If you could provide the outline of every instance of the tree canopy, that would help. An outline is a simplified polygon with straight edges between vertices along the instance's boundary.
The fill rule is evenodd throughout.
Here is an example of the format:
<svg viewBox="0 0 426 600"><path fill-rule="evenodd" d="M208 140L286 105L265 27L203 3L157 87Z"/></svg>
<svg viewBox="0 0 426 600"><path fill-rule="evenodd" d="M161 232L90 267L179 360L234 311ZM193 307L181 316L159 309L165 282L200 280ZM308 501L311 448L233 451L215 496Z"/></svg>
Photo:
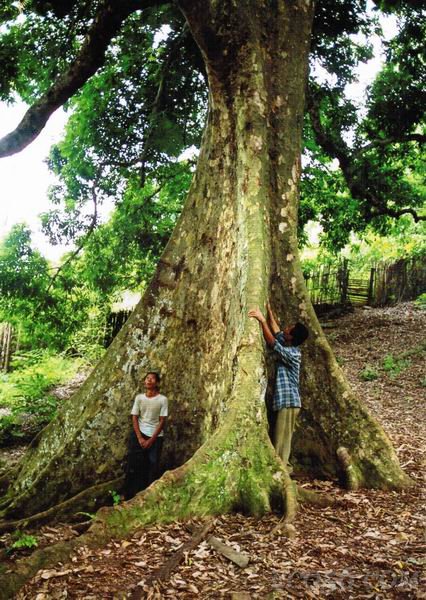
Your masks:
<svg viewBox="0 0 426 600"><path fill-rule="evenodd" d="M98 206L109 197L125 212L133 198L152 196L152 200L138 209L141 225L151 221L155 192L182 171L176 166L184 150L199 147L207 108L207 84L202 57L180 11L172 4L143 1L111 2L103 1L81 2L3 1L1 15L4 29L0 39L0 53L3 66L0 82L0 98L11 103L18 96L31 106L18 129L2 140L0 150L3 155L18 151L39 133L50 113L63 103L70 114L64 139L52 148L48 164L59 181L51 190L52 210L43 217L44 228L53 243L72 240L82 247L99 222ZM384 233L392 221L407 213L417 221L423 219L425 114L425 14L423 2L378 2L372 11L363 0L336 0L317 4L313 28L304 137L305 155L300 213L300 232L308 219L320 220L327 245L337 250L345 244L351 231L361 233L368 227ZM371 35L382 36L379 16L391 13L396 16L398 33L385 46L385 62L367 92L365 104L359 107L346 96L346 86L356 80L356 73L373 55ZM158 247L159 233L145 228L145 235L137 237L142 261L152 252L157 258L171 229ZM176 214L182 194L177 193L169 214ZM106 235L100 234L96 243L98 249ZM114 232L118 226L125 219L116 218ZM125 239L128 232L122 231L117 237ZM184 180L178 175L180 190Z"/></svg>

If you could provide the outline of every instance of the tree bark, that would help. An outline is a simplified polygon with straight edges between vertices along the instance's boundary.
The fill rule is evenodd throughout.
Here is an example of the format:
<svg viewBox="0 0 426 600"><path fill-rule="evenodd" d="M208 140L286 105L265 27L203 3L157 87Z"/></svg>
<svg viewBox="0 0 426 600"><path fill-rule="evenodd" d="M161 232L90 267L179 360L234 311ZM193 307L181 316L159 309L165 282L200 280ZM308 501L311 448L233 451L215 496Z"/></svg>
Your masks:
<svg viewBox="0 0 426 600"><path fill-rule="evenodd" d="M250 307L264 307L269 296L285 322L304 321L312 334L303 348L302 395L305 409L293 443L296 458L302 468L317 475L340 476L352 487L365 486L396 488L409 483L383 430L351 392L322 333L306 293L297 252L297 218L301 136L305 86L313 5L310 0L220 2L187 0L179 3L205 59L210 89L210 107L198 166L183 212L146 294L92 375L32 445L11 476L11 484L0 505L3 519L23 518L64 501L91 486L120 476L129 432L131 404L147 370L161 370L163 391L170 399L170 420L165 439L164 464L169 468L181 465L120 510L101 512L98 523L117 534L152 521L239 510L259 515L277 505L292 513L295 490L268 437L265 400L268 379L273 377L258 324L246 316Z"/></svg>

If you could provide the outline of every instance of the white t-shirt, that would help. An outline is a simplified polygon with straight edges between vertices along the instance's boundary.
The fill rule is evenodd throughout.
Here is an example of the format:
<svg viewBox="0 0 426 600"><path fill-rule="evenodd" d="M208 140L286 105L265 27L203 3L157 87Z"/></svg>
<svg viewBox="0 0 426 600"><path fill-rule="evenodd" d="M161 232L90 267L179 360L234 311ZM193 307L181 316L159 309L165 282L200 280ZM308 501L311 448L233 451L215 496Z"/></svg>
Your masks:
<svg viewBox="0 0 426 600"><path fill-rule="evenodd" d="M136 396L131 413L133 415L138 416L139 430L144 434L151 437L159 423L159 417L167 417L168 413L168 400L162 393L152 397L145 396L147 395L143 393ZM159 437L164 435L164 431L160 431Z"/></svg>

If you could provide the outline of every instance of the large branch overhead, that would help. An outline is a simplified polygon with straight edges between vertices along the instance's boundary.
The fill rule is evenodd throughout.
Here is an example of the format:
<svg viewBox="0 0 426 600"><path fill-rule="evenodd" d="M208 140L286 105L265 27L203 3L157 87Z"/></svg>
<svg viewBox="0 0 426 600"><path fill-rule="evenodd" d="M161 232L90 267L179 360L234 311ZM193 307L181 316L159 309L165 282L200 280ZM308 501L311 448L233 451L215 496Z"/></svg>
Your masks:
<svg viewBox="0 0 426 600"><path fill-rule="evenodd" d="M111 0L106 0L101 6L87 34L80 51L74 62L64 74L53 84L51 88L30 107L16 129L0 140L0 157L9 156L19 152L32 142L42 130L53 112L71 98L104 63L106 51L111 41L117 34L124 20L133 12L156 4L155 0L129 0L118 2Z"/></svg>
<svg viewBox="0 0 426 600"><path fill-rule="evenodd" d="M313 131L317 143L329 156L338 160L342 173L352 197L356 200L367 202L365 219L368 221L379 216L388 216L396 219L405 214L410 214L416 222L426 220L426 216L420 215L414 208L404 208L396 209L388 205L387 201L381 198L372 190L374 186L368 186L369 180L362 184L363 178L359 176L359 171L356 167L355 160L359 154L371 148L398 142L403 143L411 141L422 143L424 136L420 134L413 134L402 136L398 139L374 140L371 144L353 152L345 142L339 131L334 130L332 133L326 130L321 122L320 113L321 93L309 89L308 94L307 105Z"/></svg>
<svg viewBox="0 0 426 600"><path fill-rule="evenodd" d="M417 133L413 133L411 134L401 134L400 136L396 136L383 139L376 139L364 146L360 148L356 152L356 154L359 154L369 150L375 147L383 146L387 146L392 144L399 143L417 142L420 144L424 144L426 141L426 135Z"/></svg>

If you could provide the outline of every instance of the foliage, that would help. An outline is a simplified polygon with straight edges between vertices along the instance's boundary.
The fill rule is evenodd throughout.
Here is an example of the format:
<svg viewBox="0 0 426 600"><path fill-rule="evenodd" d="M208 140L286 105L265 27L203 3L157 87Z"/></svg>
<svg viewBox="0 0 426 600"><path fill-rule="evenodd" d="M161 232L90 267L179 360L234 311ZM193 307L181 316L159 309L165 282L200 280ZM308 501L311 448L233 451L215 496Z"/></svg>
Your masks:
<svg viewBox="0 0 426 600"><path fill-rule="evenodd" d="M52 419L56 411L58 399L49 394L49 390L56 385L65 383L74 377L77 372L84 364L81 359L74 359L61 355L53 355L49 352L39 350L13 356L12 364L12 372L0 374L0 407L6 409L5 414L0 417L0 441L3 445L32 435Z"/></svg>
<svg viewBox="0 0 426 600"><path fill-rule="evenodd" d="M94 303L86 312L86 320L80 327L76 327L69 340L69 344L67 350L68 354L78 357L82 357L82 359L92 365L99 361L105 352L104 341L105 327L107 316L109 312L109 304Z"/></svg>
<svg viewBox="0 0 426 600"><path fill-rule="evenodd" d="M415 301L415 307L421 310L426 310L426 293L422 293Z"/></svg>
<svg viewBox="0 0 426 600"><path fill-rule="evenodd" d="M158 260L170 236L182 207L192 176L189 164L185 161L159 169L156 174L158 179L148 180L142 189L136 177L129 180L121 202L112 213L108 222L98 227L87 241L84 252L79 262L80 276L97 293L110 296L117 292L125 290L140 290L142 286L150 280Z"/></svg>
<svg viewBox="0 0 426 600"><path fill-rule="evenodd" d="M15 225L0 246L0 319L16 325L18 321L24 323L33 336L37 336L33 326L37 300L44 296L48 280L48 263L40 254L31 248L31 233L25 225Z"/></svg>
<svg viewBox="0 0 426 600"><path fill-rule="evenodd" d="M381 233L388 231L398 212L418 207L424 197L424 156L417 140L408 136L424 132L424 42L425 29L424 8L417 2L378 3L375 11L368 9L364 0L334 0L316 8L312 38L311 71L305 132L305 166L301 188L300 227L310 219L317 219L323 226L323 244L335 249L343 248L353 230L360 235L368 226ZM199 146L207 105L207 87L201 56L175 4L161 4L129 15L108 48L102 66L68 102L67 108L72 109L64 139L52 148L48 164L59 180L51 190L52 210L43 217L44 228L53 242L78 240L86 245L86 236L99 225L98 211L101 204L111 198L125 215L130 198L150 193L144 186L150 179L152 188L163 183L164 174L187 148ZM0 94L10 102L16 93L28 103L41 96L75 60L94 16L101 6L98 2L49 3L31 1L22 4L22 15L12 5L1 13L5 26L0 42L4 68L0 81ZM358 68L372 58L371 34L383 37L379 21L384 12L394 12L398 17L398 34L384 45L386 55L382 69L368 90L365 107L360 107L348 98L347 86L356 80ZM142 229L151 216L149 203L139 204L133 225ZM128 221L116 218L114 226L102 234L127 238ZM148 240L146 272L151 271L158 252L152 254ZM161 209L167 213L167 208L162 202Z"/></svg>
<svg viewBox="0 0 426 600"><path fill-rule="evenodd" d="M24 349L45 348L61 351L67 348L73 348L75 353L100 356L100 347L103 343L101 322L105 320L110 300L91 287L89 282L85 281L77 265L65 262L55 278L52 274L52 270L47 261L36 251L32 249L30 231L25 225L15 225L0 245L0 322L8 322L14 326L20 347Z"/></svg>
<svg viewBox="0 0 426 600"><path fill-rule="evenodd" d="M370 270L372 266L380 262L395 262L400 259L413 259L418 258L423 260L426 255L426 226L424 222L414 224L408 216L400 219L392 225L389 235L383 236L368 228L361 238L351 235L351 240L339 253L324 246L307 244L302 250L302 268L305 273L310 273L323 267L337 268L342 259L348 259L352 273L360 274Z"/></svg>
<svg viewBox="0 0 426 600"><path fill-rule="evenodd" d="M27 534L19 530L14 532L12 537L15 541L8 547L8 553L18 550L23 550L30 549L34 548L38 546L38 542L37 537L33 535Z"/></svg>
<svg viewBox="0 0 426 600"><path fill-rule="evenodd" d="M360 35L347 39L324 58L315 46L312 54L313 62L308 97L308 117L305 124L305 143L306 165L302 179L301 223L314 219L319 221L323 228L322 243L327 246L339 250L347 243L351 231L361 235L367 227L382 234L390 230L394 219L398 219L404 214L416 214L424 217L424 169L425 162L424 149L421 145L426 133L425 113L426 99L424 87L425 75L425 11L420 5L408 7L401 2L398 7L398 33L393 39L384 43L386 58L381 70L367 91L367 102L363 110L348 98L345 89L347 84L353 81L356 66L371 58L368 40L373 30L380 30L379 23L372 14L365 13L360 6L358 14L349 16L348 28L355 26ZM339 33L334 23L330 27L335 45ZM317 10L316 23L324 11L329 11L328 3L326 8Z"/></svg>
<svg viewBox="0 0 426 600"><path fill-rule="evenodd" d="M26 347L46 347L61 351L67 348L93 361L102 356L105 324L116 293L125 290L140 290L151 277L159 257L174 227L192 177L190 162L183 161L156 169L157 179L149 179L142 188L136 177L130 179L123 193L123 200L112 213L109 221L100 226L87 237L84 252L79 256L65 255L61 266L54 276L47 261L37 252L32 249L30 232L25 225L15 226L0 247L0 321L11 322L20 333L20 345ZM45 215L45 225L50 227L50 233L54 236L54 225L49 216Z"/></svg>
<svg viewBox="0 0 426 600"><path fill-rule="evenodd" d="M60 349L64 347L71 333L81 323L83 310L90 305L90 299L82 293L81 287L70 272L62 274L60 281L54 288L50 288L50 268L47 260L31 247L31 233L25 225L15 225L0 246L0 320L11 323L20 331L20 346L55 347Z"/></svg>
<svg viewBox="0 0 426 600"><path fill-rule="evenodd" d="M354 239L350 245L344 250L343 255L349 259L356 270L360 272L371 265L381 261L394 262L400 259L417 258L424 258L426 255L426 227L425 223L412 224L408 219L401 219L391 230L391 234L387 236L382 236L369 231L362 240L358 240Z"/></svg>
<svg viewBox="0 0 426 600"><path fill-rule="evenodd" d="M32 249L28 228L15 226L0 248L0 319L19 327L23 346L66 349L97 359L102 353L103 324L114 296L118 291L144 289L179 216L192 176L192 162L181 159L183 153L199 147L207 109L207 81L200 53L176 4L163 4L139 9L125 18L117 35L110 42L100 67L65 104L70 115L63 139L52 148L47 162L58 183L50 191L52 209L42 215L42 227L52 243L75 242L78 250L65 256L59 271L55 271L41 255ZM310 219L322 225L321 245L326 249L319 260L333 263L335 252L343 248L355 231L360 241L352 242L351 258L360 270L365 262L426 251L421 224L413 225L413 210L420 214L426 190L424 152L420 142L425 133L424 109L425 101L424 8L416 2L378 3L375 11L368 9L365 0L334 0L317 5L314 22L304 139L304 159L299 220L301 241L307 241L303 228ZM0 97L10 103L18 96L30 104L44 95L76 60L102 3L97 0L88 3L33 0L19 4L3 3L1 10L0 55L3 67L0 77ZM350 99L346 90L373 55L372 34L383 38L379 19L389 10L398 16L398 34L384 45L385 59L381 70L368 89L363 107ZM102 225L99 214L106 201L115 205L109 220ZM393 236L386 247L377 236L385 232ZM370 241L370 253L366 252L362 239Z"/></svg>
<svg viewBox="0 0 426 600"><path fill-rule="evenodd" d="M359 374L360 378L364 381L371 381L375 380L379 378L379 374L378 370L370 365L366 365L363 370L361 370Z"/></svg>
<svg viewBox="0 0 426 600"><path fill-rule="evenodd" d="M383 370L389 374L392 379L396 378L400 373L410 366L411 363L410 360L401 358L396 358L391 354L389 354L384 357L383 362Z"/></svg>
<svg viewBox="0 0 426 600"><path fill-rule="evenodd" d="M364 128L367 134L371 134L385 138L394 137L400 139L402 131L414 131L424 115L426 96L424 85L426 77L426 65L424 61L426 25L423 19L419 19L420 14L411 10L405 10L400 18L400 26L398 34L386 44L386 62L370 88L368 100L368 113Z"/></svg>
<svg viewBox="0 0 426 600"><path fill-rule="evenodd" d="M80 94L73 98L70 104L73 110L67 125L65 139L52 149L49 162L50 169L59 177L60 183L51 190L52 203L64 209L56 209L44 217L44 226L52 241L75 240L90 227L91 217L87 213L86 204L90 198L93 214L96 206L112 196L116 204L129 204L129 196L149 194L149 190L143 189L149 176L152 182L151 190L163 182L163 177L170 179L169 168L173 169L177 158L186 149L199 144L205 116L206 86L196 66L199 52L185 28L182 14L168 5L151 14L149 10L143 23L138 15L132 15L125 23L122 31L107 54L103 68L87 82ZM169 24L169 35L161 34L163 19ZM138 216L144 218L143 211L139 209ZM178 168L173 176L180 177Z"/></svg>
<svg viewBox="0 0 426 600"><path fill-rule="evenodd" d="M115 490L109 490L113 503L114 506L117 506L119 503L120 505L121 499L120 494Z"/></svg>
<svg viewBox="0 0 426 600"><path fill-rule="evenodd" d="M51 150L49 165L59 180L50 193L53 209L42 216L43 228L53 243L73 240L86 249L84 254L65 256L58 274L37 252L32 250L29 229L20 225L4 241L4 257L0 264L0 319L11 323L20 330L20 343L26 347L71 348L94 359L102 355L103 325L115 292L125 289L140 289L149 278L176 222L192 176L190 163L175 160L186 149L199 143L205 115L206 87L193 56L199 52L185 26L182 14L171 6L147 10L142 21L139 14L131 15L107 52L104 65L70 103L72 111L64 139ZM99 6L97 2L86 6L71 5L63 12L40 2L26 2L22 7L23 15L8 10L0 16L11 21L5 28L0 45L7 67L2 74L4 99L12 100L12 90L29 103L46 90L74 59L80 48L84 34ZM98 214L101 204L113 197L117 206L108 224L99 227ZM25 256L26 262L22 277L18 278ZM165 21L169 28L167 35L162 32ZM127 91L125 97L120 92L124 85Z"/></svg>
<svg viewBox="0 0 426 600"><path fill-rule="evenodd" d="M387 354L383 359L381 367L381 370L388 374L391 379L395 379L397 377L406 369L410 367L411 362L407 357L403 355L396 357L391 354ZM359 377L364 381L372 381L378 379L380 375L378 368L367 364L359 373ZM421 347L415 350L417 352L425 350Z"/></svg>

